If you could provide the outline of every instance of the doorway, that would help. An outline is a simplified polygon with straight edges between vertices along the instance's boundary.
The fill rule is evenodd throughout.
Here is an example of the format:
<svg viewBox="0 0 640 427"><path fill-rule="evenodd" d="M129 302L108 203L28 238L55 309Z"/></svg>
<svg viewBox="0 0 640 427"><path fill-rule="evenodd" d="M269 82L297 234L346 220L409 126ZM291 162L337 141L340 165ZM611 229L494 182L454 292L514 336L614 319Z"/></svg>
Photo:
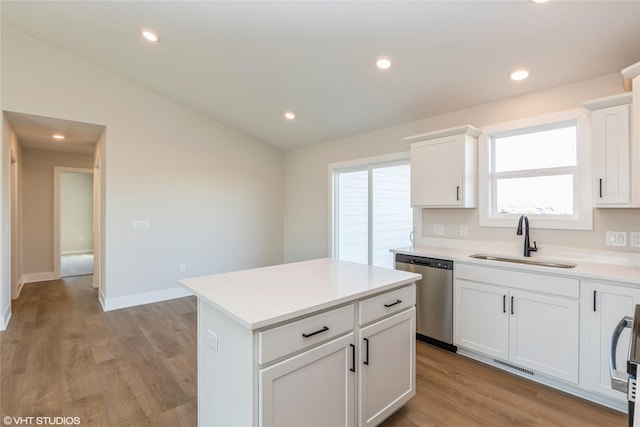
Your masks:
<svg viewBox="0 0 640 427"><path fill-rule="evenodd" d="M93 190L94 182L93 170L87 169L56 167L54 171L55 175L54 183L55 193L58 203L54 203L54 209L58 212L57 233L54 232L54 243L59 250L54 255L59 263L56 268L61 278L94 274L94 244L93 240L94 226L94 214L93 210L94 200ZM58 238L56 243L55 234Z"/></svg>

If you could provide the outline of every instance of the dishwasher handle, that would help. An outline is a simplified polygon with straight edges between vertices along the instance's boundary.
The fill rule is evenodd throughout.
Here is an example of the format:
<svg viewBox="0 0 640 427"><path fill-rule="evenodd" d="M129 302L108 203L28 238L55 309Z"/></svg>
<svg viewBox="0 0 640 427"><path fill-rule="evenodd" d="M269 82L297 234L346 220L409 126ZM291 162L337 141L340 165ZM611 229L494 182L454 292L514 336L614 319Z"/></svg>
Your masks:
<svg viewBox="0 0 640 427"><path fill-rule="evenodd" d="M627 393L628 385L628 375L617 370L616 363L616 352L619 339L624 329L633 327L633 318L629 316L625 316L619 321L614 330L611 340L611 344L609 356L609 364L611 380L611 385L612 389L622 392Z"/></svg>

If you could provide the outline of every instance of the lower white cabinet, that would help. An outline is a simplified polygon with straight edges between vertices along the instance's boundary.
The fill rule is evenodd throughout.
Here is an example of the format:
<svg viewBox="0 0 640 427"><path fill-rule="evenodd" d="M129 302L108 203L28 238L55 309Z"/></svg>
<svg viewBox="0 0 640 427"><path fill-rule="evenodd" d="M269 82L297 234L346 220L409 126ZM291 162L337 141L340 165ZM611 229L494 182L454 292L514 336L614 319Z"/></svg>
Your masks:
<svg viewBox="0 0 640 427"><path fill-rule="evenodd" d="M358 334L360 346L359 387L359 398L360 426L374 426L378 424L407 402L415 393L415 307L370 325L359 330Z"/></svg>
<svg viewBox="0 0 640 427"><path fill-rule="evenodd" d="M454 287L454 343L460 347L577 385L579 377L579 293L578 282L540 275L503 270L458 265ZM557 285L560 295L547 294Z"/></svg>
<svg viewBox="0 0 640 427"><path fill-rule="evenodd" d="M590 389L606 396L622 401L626 401L627 397L624 393L612 389L609 368L609 356L612 334L618 322L625 316L633 316L635 305L640 303L640 289L636 288L602 283L591 283L590 288L589 326L590 346L590 371L589 383ZM630 329L625 329L618 342L616 354L617 369L625 372L628 353L630 336Z"/></svg>
<svg viewBox="0 0 640 427"><path fill-rule="evenodd" d="M270 367L259 371L259 387L260 391L259 412L261 426L354 426L356 421L355 380L355 352L354 333L350 334L285 360Z"/></svg>

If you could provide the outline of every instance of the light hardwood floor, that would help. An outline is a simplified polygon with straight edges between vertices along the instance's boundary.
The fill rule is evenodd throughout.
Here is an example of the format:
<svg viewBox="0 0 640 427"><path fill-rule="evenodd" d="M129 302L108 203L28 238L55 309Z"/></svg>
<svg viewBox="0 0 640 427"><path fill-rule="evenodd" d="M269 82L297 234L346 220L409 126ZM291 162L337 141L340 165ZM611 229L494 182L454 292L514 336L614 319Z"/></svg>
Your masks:
<svg viewBox="0 0 640 427"><path fill-rule="evenodd" d="M0 411L2 416L53 416L80 417L82 426L141 426L164 427L196 426L197 396L196 375L196 300L191 297L104 313L99 306L96 289L91 288L91 275L26 285L20 298L12 304L13 316L8 329L1 336L1 392ZM625 415L497 370L468 359L419 342L417 346L417 396L382 424L386 427L408 426L626 426Z"/></svg>

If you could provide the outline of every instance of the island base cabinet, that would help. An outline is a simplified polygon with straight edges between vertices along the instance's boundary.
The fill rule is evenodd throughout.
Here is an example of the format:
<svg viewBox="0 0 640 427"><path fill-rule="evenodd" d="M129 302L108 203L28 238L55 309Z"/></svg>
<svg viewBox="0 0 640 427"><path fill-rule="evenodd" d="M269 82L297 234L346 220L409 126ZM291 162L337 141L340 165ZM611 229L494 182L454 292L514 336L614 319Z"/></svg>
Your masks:
<svg viewBox="0 0 640 427"><path fill-rule="evenodd" d="M415 393L415 307L401 313L368 326L359 331L360 358L359 371L359 394L360 426L373 426L377 425L407 402Z"/></svg>
<svg viewBox="0 0 640 427"><path fill-rule="evenodd" d="M356 375L355 370L356 357L355 352L354 333L345 336L285 360L270 367L259 371L259 425L279 427L318 426L354 426L356 417L355 392Z"/></svg>

